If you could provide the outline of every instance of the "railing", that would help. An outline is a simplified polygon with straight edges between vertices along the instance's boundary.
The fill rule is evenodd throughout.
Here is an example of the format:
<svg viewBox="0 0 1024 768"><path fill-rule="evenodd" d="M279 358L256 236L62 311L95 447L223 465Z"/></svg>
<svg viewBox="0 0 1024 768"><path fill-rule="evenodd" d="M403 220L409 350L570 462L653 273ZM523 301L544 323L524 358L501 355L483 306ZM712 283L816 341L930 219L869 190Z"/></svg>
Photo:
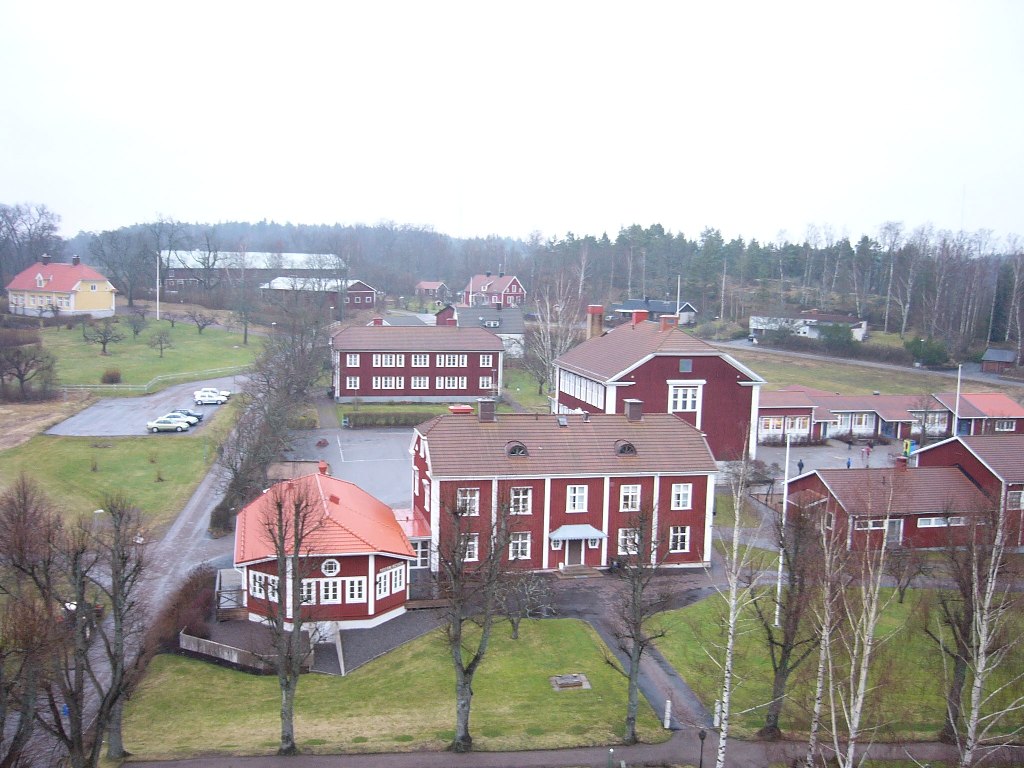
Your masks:
<svg viewBox="0 0 1024 768"><path fill-rule="evenodd" d="M149 393L159 386L176 380L183 381L195 381L206 378L217 377L238 373L247 370L248 366L231 366L222 368L160 375L155 377L145 384L60 384L62 390L78 390L120 392L132 392Z"/></svg>

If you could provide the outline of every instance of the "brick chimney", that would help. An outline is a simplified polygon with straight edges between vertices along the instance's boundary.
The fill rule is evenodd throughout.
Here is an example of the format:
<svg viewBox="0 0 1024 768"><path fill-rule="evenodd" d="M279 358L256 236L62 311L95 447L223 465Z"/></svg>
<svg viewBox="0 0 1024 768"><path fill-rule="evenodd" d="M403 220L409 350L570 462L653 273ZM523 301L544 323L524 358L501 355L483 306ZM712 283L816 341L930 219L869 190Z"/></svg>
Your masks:
<svg viewBox="0 0 1024 768"><path fill-rule="evenodd" d="M383 326L383 318L379 316L377 316L372 319L372 325L375 326Z"/></svg>
<svg viewBox="0 0 1024 768"><path fill-rule="evenodd" d="M663 315L659 317L660 323L660 331L664 332L670 329L678 326L679 318L677 315Z"/></svg>
<svg viewBox="0 0 1024 768"><path fill-rule="evenodd" d="M648 316L648 311L644 310L637 310L632 313L632 325L634 326L647 320Z"/></svg>
<svg viewBox="0 0 1024 768"><path fill-rule="evenodd" d="M908 457L904 456L896 456L895 459L895 467L898 472L903 472L907 471L908 467Z"/></svg>
<svg viewBox="0 0 1024 768"><path fill-rule="evenodd" d="M44 253L40 258L41 263L44 265L49 265L50 261L50 257L49 255Z"/></svg>
<svg viewBox="0 0 1024 768"><path fill-rule="evenodd" d="M447 318L445 325L448 327L458 327L458 322L456 317Z"/></svg>
<svg viewBox="0 0 1024 768"><path fill-rule="evenodd" d="M478 415L480 423L494 423L496 420L496 413L495 409L496 405L494 398L478 398Z"/></svg>
<svg viewBox="0 0 1024 768"><path fill-rule="evenodd" d="M77 267L80 263L80 259L78 255L73 255L72 260L72 265Z"/></svg>
<svg viewBox="0 0 1024 768"><path fill-rule="evenodd" d="M587 322L587 331L586 338L589 339L603 335L603 315L604 311L602 305L588 305L587 310L588 321Z"/></svg>
<svg viewBox="0 0 1024 768"><path fill-rule="evenodd" d="M321 475L328 475L328 465L326 461L320 460L318 463L318 470Z"/></svg>
<svg viewBox="0 0 1024 768"><path fill-rule="evenodd" d="M643 401L638 399L624 399L624 404L625 414L628 421L633 422L637 422L642 420L642 409Z"/></svg>

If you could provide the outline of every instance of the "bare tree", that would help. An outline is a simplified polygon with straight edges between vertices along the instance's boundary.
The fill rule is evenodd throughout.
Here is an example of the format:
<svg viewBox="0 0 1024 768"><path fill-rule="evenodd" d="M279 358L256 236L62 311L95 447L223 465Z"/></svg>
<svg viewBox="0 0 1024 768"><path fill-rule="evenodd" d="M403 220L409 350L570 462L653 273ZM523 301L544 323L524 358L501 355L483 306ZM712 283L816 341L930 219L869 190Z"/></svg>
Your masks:
<svg viewBox="0 0 1024 768"><path fill-rule="evenodd" d="M442 611L442 624L455 675L455 735L448 749L459 753L471 751L473 741L470 731L470 718L473 695L473 680L487 653L495 620L500 616L502 585L507 573L507 554L510 538L507 510L498 511L487 525L478 517L472 516L452 498L443 500L441 512L443 519L437 552L439 588L448 601ZM478 628L480 634L475 638L466 631L470 623Z"/></svg>
<svg viewBox="0 0 1024 768"><path fill-rule="evenodd" d="M313 540L322 520L316 507L315 498L299 483L282 483L270 490L261 523L264 534L272 544L275 565L273 591L268 588L269 615L266 620L274 637L275 664L281 697L281 728L278 755L294 755L299 751L295 742L294 711L295 697L307 648L304 630L307 618L303 612L304 580L311 570L310 557L313 553Z"/></svg>
<svg viewBox="0 0 1024 768"><path fill-rule="evenodd" d="M511 626L511 639L519 639L520 622L524 619L550 616L553 612L553 596L549 579L542 575L532 571L511 571L499 585L498 599L503 611Z"/></svg>
<svg viewBox="0 0 1024 768"><path fill-rule="evenodd" d="M7 205L0 204L0 285L6 285L14 275L39 260L45 254L59 254L63 246L63 241L59 234L60 217L47 209L45 205L31 205L27 204Z"/></svg>
<svg viewBox="0 0 1024 768"><path fill-rule="evenodd" d="M134 338L137 338L147 325L146 313L144 309L142 310L136 309L127 315L126 322L131 330Z"/></svg>
<svg viewBox="0 0 1024 768"><path fill-rule="evenodd" d="M889 321L890 307L893 291L893 282L895 262L895 255L902 239L902 223L889 221L882 225L880 233L880 240L886 249L886 254L888 262L888 277L883 326L883 332L889 332Z"/></svg>
<svg viewBox="0 0 1024 768"><path fill-rule="evenodd" d="M929 565L924 553L915 548L897 548L889 551L885 564L885 572L894 583L897 591L897 604L903 604L907 592L915 580L930 573Z"/></svg>
<svg viewBox="0 0 1024 768"><path fill-rule="evenodd" d="M580 302L568 281L560 276L551 288L538 292L535 301L535 313L538 318L527 326L524 341L524 364L538 382L538 393L542 395L545 385L550 383L552 365L555 360L582 340L583 332L579 325L581 310Z"/></svg>
<svg viewBox="0 0 1024 768"><path fill-rule="evenodd" d="M40 344L0 346L0 376L5 388L8 378L18 381L18 390L22 400L28 400L32 394L32 383L39 383L38 396L45 396L54 379L56 362L54 356Z"/></svg>
<svg viewBox="0 0 1024 768"><path fill-rule="evenodd" d="M83 338L89 343L101 345L101 355L107 355L107 348L109 344L118 343L124 340L125 336L119 327L109 318L104 318L103 320L83 326Z"/></svg>
<svg viewBox="0 0 1024 768"><path fill-rule="evenodd" d="M149 347L158 350L161 358L164 356L164 351L173 347L173 340L169 332L165 330L160 330L153 334L149 339L147 343Z"/></svg>
<svg viewBox="0 0 1024 768"><path fill-rule="evenodd" d="M217 318L215 315L198 310L190 310L185 313L185 317L191 322L196 325L199 335L206 328L217 323Z"/></svg>
<svg viewBox="0 0 1024 768"><path fill-rule="evenodd" d="M636 726L639 704L639 676L642 658L652 643L666 634L664 626L655 623L654 618L667 604L668 596L665 592L653 589L653 582L668 551L660 552L654 523L655 514L653 509L637 511L631 521L632 527L619 542L618 571L623 581L624 591L616 606L614 635L619 649L627 659L624 667L610 657L607 662L627 678L627 706L623 743L633 744L638 741Z"/></svg>

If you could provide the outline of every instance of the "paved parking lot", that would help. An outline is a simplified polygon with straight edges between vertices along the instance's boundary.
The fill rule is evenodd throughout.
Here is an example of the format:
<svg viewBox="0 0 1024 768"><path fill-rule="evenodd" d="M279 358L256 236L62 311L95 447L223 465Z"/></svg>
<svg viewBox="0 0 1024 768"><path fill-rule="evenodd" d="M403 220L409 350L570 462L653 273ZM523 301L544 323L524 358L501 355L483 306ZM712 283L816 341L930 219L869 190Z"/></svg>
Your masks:
<svg viewBox="0 0 1024 768"><path fill-rule="evenodd" d="M892 467L893 458L901 452L902 444L895 442L889 445L875 444L868 457L867 447L860 445L849 446L841 441L830 440L824 446L807 446L799 445L790 447L789 476L794 478L799 472L799 463L803 462L803 473L816 469L845 468L849 459L851 468L876 467ZM776 464L783 469L785 462L786 447L757 446L756 458L765 462L769 465Z"/></svg>

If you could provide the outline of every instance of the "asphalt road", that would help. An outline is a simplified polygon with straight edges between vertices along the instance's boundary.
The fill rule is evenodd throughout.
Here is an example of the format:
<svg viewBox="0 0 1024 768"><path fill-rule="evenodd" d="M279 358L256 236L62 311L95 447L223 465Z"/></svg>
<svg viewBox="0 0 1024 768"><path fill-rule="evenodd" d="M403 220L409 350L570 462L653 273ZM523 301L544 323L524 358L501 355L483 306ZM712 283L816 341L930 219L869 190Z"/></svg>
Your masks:
<svg viewBox="0 0 1024 768"><path fill-rule="evenodd" d="M145 423L178 408L191 408L205 414L213 412L218 406L212 405L195 406L192 393L201 387L212 386L234 392L239 391L240 377L226 377L218 379L175 385L156 393L139 397L104 398L73 416L47 430L46 434L66 436L133 436L146 434ZM180 433L167 432L151 436L155 439L169 437ZM205 420L191 428L190 432L204 428Z"/></svg>

